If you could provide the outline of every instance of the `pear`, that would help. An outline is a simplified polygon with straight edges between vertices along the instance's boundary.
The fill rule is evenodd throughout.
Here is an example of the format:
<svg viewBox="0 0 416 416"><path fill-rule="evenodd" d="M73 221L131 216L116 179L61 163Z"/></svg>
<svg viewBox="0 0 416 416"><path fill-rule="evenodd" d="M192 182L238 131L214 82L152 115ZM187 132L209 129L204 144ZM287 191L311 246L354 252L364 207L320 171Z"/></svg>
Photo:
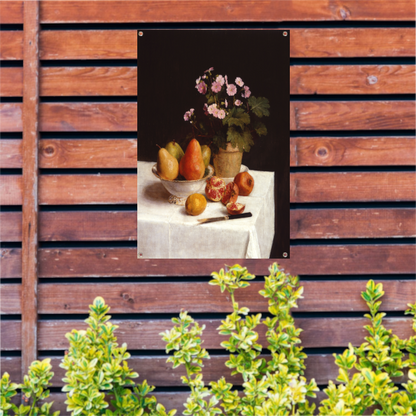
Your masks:
<svg viewBox="0 0 416 416"><path fill-rule="evenodd" d="M180 162L179 166L180 174L187 180L197 180L201 179L204 175L205 170L205 166L204 161L202 156L201 147L199 143L196 139L192 139L188 145L185 153Z"/></svg>
<svg viewBox="0 0 416 416"><path fill-rule="evenodd" d="M184 154L184 153L182 149L179 144L174 141L170 141L165 147L168 152L174 157L177 159L178 163L179 163Z"/></svg>
<svg viewBox="0 0 416 416"><path fill-rule="evenodd" d="M211 150L209 146L205 145L204 144L201 148L202 156L204 161L205 167L206 169L208 166L210 161L211 155Z"/></svg>
<svg viewBox="0 0 416 416"><path fill-rule="evenodd" d="M177 159L170 154L165 148L161 148L158 153L157 162L157 171L160 177L167 180L173 180L177 178L179 173L179 165Z"/></svg>

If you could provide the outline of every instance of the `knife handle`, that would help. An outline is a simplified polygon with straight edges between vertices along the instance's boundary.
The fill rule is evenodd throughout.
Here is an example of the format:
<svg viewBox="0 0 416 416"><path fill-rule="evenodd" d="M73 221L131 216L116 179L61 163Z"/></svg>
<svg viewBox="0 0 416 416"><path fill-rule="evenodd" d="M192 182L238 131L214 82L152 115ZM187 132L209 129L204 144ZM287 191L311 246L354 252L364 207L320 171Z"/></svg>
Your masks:
<svg viewBox="0 0 416 416"><path fill-rule="evenodd" d="M245 218L252 217L252 213L250 212L246 213L245 213L233 215L229 215L229 220L241 218Z"/></svg>

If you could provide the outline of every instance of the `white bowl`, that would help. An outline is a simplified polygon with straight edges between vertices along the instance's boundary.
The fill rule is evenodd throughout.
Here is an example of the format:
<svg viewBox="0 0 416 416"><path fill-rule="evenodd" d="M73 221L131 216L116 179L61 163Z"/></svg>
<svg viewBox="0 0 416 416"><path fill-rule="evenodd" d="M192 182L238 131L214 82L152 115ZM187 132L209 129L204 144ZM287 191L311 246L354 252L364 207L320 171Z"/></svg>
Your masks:
<svg viewBox="0 0 416 416"><path fill-rule="evenodd" d="M214 168L212 165L208 165L208 174L201 179L197 180L170 180L162 179L159 175L157 171L157 163L152 168L152 173L160 180L167 191L171 194L169 198L169 202L179 205L185 205L186 200L188 196L195 193L199 193L205 189L206 181L213 176L214 172Z"/></svg>

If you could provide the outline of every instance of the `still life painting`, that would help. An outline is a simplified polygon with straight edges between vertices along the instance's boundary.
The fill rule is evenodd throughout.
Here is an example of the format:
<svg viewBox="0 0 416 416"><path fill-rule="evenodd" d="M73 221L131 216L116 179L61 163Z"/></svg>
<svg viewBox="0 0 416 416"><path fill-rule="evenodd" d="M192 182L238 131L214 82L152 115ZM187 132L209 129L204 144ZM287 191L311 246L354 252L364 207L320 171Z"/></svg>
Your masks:
<svg viewBox="0 0 416 416"><path fill-rule="evenodd" d="M277 30L212 30L144 29L138 31L138 217L138 259L200 258L253 259L288 257L289 249L289 44L289 32Z"/></svg>

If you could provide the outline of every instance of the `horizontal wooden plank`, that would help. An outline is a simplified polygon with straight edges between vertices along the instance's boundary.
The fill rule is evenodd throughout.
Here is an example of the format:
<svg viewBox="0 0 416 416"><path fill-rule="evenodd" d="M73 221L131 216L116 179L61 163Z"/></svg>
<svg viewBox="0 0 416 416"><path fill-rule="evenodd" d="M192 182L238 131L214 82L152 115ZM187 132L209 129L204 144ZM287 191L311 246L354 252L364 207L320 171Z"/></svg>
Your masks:
<svg viewBox="0 0 416 416"><path fill-rule="evenodd" d="M416 109L414 101L346 101L342 102L338 101L319 102L305 101L296 101L290 103L290 131L317 130L374 130L415 129L415 112Z"/></svg>
<svg viewBox="0 0 416 416"><path fill-rule="evenodd" d="M299 137L290 139L290 163L291 167L312 166L411 166L416 164L416 141L414 137ZM42 139L40 142L39 157L40 168L135 168L137 163L137 139ZM21 140L8 139L0 141L0 168L22 168L21 145Z"/></svg>
<svg viewBox="0 0 416 416"><path fill-rule="evenodd" d="M7 0L9 1L0 1L0 24L16 24L23 23L23 1L13 1Z"/></svg>
<svg viewBox="0 0 416 416"><path fill-rule="evenodd" d="M1 35L2 39L0 49L0 60L23 60L23 31L2 31ZM4 1L1 1L0 4L4 4Z"/></svg>
<svg viewBox="0 0 416 416"><path fill-rule="evenodd" d="M1 205L22 205L22 175L0 175L0 185Z"/></svg>
<svg viewBox="0 0 416 416"><path fill-rule="evenodd" d="M372 28L336 29L290 29L290 54L291 58L310 57L366 57L370 56L379 57L409 57L414 56L415 42L415 30L411 28ZM44 60L55 60L78 59L86 60L99 59L137 59L137 30L60 30L56 31L43 31L40 35L40 58Z"/></svg>
<svg viewBox="0 0 416 416"><path fill-rule="evenodd" d="M4 279L7 278L18 278L22 276L22 269L21 264L22 260L21 255L21 249L13 248L0 248L0 258L1 262L0 273L0 278Z"/></svg>
<svg viewBox="0 0 416 416"><path fill-rule="evenodd" d="M45 60L59 60L72 59L83 60L106 59L137 59L137 30L58 30L56 31L42 31L40 34L40 59Z"/></svg>
<svg viewBox="0 0 416 416"><path fill-rule="evenodd" d="M228 264L238 263L248 268L251 273L262 275L268 275L268 268L273 261L269 259L261 260L244 260L240 259L216 260L189 260L185 262L179 259L170 260L144 259L140 261L136 259L136 248L102 248L92 249L82 248L78 249L41 249L39 255L39 277L103 277L156 276L206 276ZM360 245L309 245L305 246L297 245L291 247L291 259L279 259L278 263L290 273L295 274L331 275L340 274L388 274L415 273L416 254L414 245L407 244L389 245Z"/></svg>
<svg viewBox="0 0 416 416"><path fill-rule="evenodd" d="M411 166L416 164L416 142L414 137L341 137L337 138L329 137L298 137L290 139L290 164L292 167L311 166L380 166L399 165Z"/></svg>
<svg viewBox="0 0 416 416"><path fill-rule="evenodd" d="M60 140L54 139L44 139L40 141L39 158L39 163L41 168L88 168L96 167L107 168L137 168L137 139L81 139L77 140L67 139Z"/></svg>
<svg viewBox="0 0 416 416"><path fill-rule="evenodd" d="M415 182L416 176L414 172L372 172L300 173L290 174L290 201L294 203L323 202L346 202L357 201L361 202L376 201L415 201ZM42 175L39 180L39 204L44 205L110 204L137 204L137 176L133 174L80 175ZM22 205L21 186L21 176L15 175L1 175L0 180L0 188L3 205Z"/></svg>
<svg viewBox="0 0 416 416"><path fill-rule="evenodd" d="M21 366L21 357L11 356L3 356L1 357L0 358L0 366L2 370L3 375L6 371L10 376L10 380L13 382L17 383L21 383L22 381Z"/></svg>
<svg viewBox="0 0 416 416"><path fill-rule="evenodd" d="M290 201L300 203L315 202L379 201L415 201L416 177L414 172L342 172L340 173L292 173L290 176Z"/></svg>
<svg viewBox="0 0 416 416"><path fill-rule="evenodd" d="M137 104L128 102L124 103L112 103L41 103L40 108L39 127L40 131L133 131L137 131Z"/></svg>
<svg viewBox="0 0 416 416"><path fill-rule="evenodd" d="M22 139L0 139L0 168L22 168Z"/></svg>
<svg viewBox="0 0 416 416"><path fill-rule="evenodd" d="M415 65L335 65L298 65L290 67L290 94L301 94L388 94L404 93L415 94Z"/></svg>
<svg viewBox="0 0 416 416"><path fill-rule="evenodd" d="M113 95L120 96L137 96L137 67L42 67L40 73L40 96L109 96ZM403 83L407 84L406 78ZM406 71L403 74L405 78Z"/></svg>
<svg viewBox="0 0 416 416"><path fill-rule="evenodd" d="M413 208L403 209L371 209L297 209L291 210L290 219L291 228L290 235L291 239L350 238L363 238L416 237L416 213Z"/></svg>
<svg viewBox="0 0 416 416"><path fill-rule="evenodd" d="M172 364L166 362L168 356L162 355L155 356L133 356L127 362L131 369L139 373L139 377L136 382L141 382L146 379L149 385L161 387L168 387L183 386L181 376L187 375L183 367L172 369ZM306 368L305 373L305 378L310 379L315 378L317 384L324 385L328 384L328 380L335 380L338 376L338 368L334 362L334 357L330 354L311 354L305 361ZM219 356L211 355L210 360L204 360L203 376L206 384L212 381L216 381L224 376L227 382L237 386L242 386L242 378L238 375L232 376L230 369L225 366L225 362L230 358L227 356ZM58 366L61 361L61 357L51 357L51 364L55 374L51 381L54 387L63 386L62 378L65 376L65 370ZM261 357L268 359L267 354Z"/></svg>
<svg viewBox="0 0 416 416"><path fill-rule="evenodd" d="M250 272L259 275L268 275L268 268L273 261L272 259L258 260L243 260L239 259L217 260L189 260L185 263L181 260L136 260L136 248L107 248L91 249L81 248L79 249L41 249L39 253L40 270L39 277L49 278L60 277L88 277L177 276L206 276L228 264L239 263L248 268ZM409 244L385 245L337 245L291 246L291 259L279 259L278 263L289 273L302 275L383 274L410 274L415 273L416 255L414 245ZM2 261L1 278L10 278L21 277L21 249L0 249L0 257Z"/></svg>
<svg viewBox="0 0 416 416"><path fill-rule="evenodd" d="M413 20L415 12L414 4L409 0L396 0L393 8L390 2L383 0L373 0L369 2L364 2L357 0L350 0L344 5L338 1L316 0L312 3L307 0L302 0L278 3L262 0L251 1L231 0L224 1L200 0L175 1L173 8L172 1L123 1L123 8L118 1L60 1L55 4L41 3L41 23L65 23L76 22L80 23L121 22L164 22L243 21L307 21L348 20L385 20L390 21Z"/></svg>
<svg viewBox="0 0 416 416"><path fill-rule="evenodd" d="M291 239L350 238L383 238L412 237L416 236L415 210L410 208L384 209L295 209L291 211ZM49 211L39 213L39 241L135 241L137 237L137 229L136 225L137 211ZM22 240L21 212L0 212L0 241L9 242L18 242ZM74 227L74 224L82 224L82 226Z"/></svg>
<svg viewBox="0 0 416 416"><path fill-rule="evenodd" d="M23 105L20 103L0 103L0 132L22 132L22 111Z"/></svg>
<svg viewBox="0 0 416 416"><path fill-rule="evenodd" d="M0 303L0 314L4 315L17 314L21 314L21 284L4 284L0 286L1 305Z"/></svg>
<svg viewBox="0 0 416 416"><path fill-rule="evenodd" d="M23 94L23 68L19 67L2 67L0 70L0 97L21 97Z"/></svg>
<svg viewBox="0 0 416 416"><path fill-rule="evenodd" d="M67 204L74 205L87 203L88 204L137 204L137 175L133 174L120 174L116 175L104 174L102 175L44 175L40 177L39 192L39 203L42 205L54 205Z"/></svg>
<svg viewBox="0 0 416 416"><path fill-rule="evenodd" d="M21 351L21 321L15 320L0 320L0 332L1 336L0 341L0 351Z"/></svg>
<svg viewBox="0 0 416 416"><path fill-rule="evenodd" d="M210 285L206 282L180 283L170 282L166 283L89 283L41 284L38 289L39 293L38 310L40 314L85 314L92 303L98 292L111 307L111 313L175 313L183 308L191 313L202 313L207 311L221 313L232 313L232 305L227 295L221 295L218 287ZM307 281L300 283L304 288L304 298L299 300L299 307L295 312L348 312L367 311L368 309L361 297L361 292L365 290L366 282L348 281ZM382 281L385 293L380 310L385 311L403 311L408 309L408 303L413 302L416 297L416 286L413 281ZM248 308L253 312L268 312L268 302L258 292L264 288L264 282L252 282L249 288L236 292L236 301ZM16 298L19 294L20 285L4 285L5 297L10 293ZM6 302L6 314L13 307Z"/></svg>
<svg viewBox="0 0 416 416"><path fill-rule="evenodd" d="M295 318L295 325L303 330L300 336L303 347L308 348L343 347L347 347L349 342L356 347L363 342L367 332L363 326L368 324L367 318ZM114 325L119 325L116 334L119 344L127 343L129 350L164 350L166 345L161 338L160 333L172 327L171 320L113 320ZM64 335L74 329L86 329L86 324L81 320L54 320L46 321L40 320L38 326L38 347L40 351L66 350L70 345ZM0 323L1 329L1 351L20 350L21 346L20 333L21 321L7 320ZM199 324L207 326L202 337L206 349L222 349L220 343L227 338L220 336L216 328L221 324L221 320L213 319L209 320L198 320ZM384 318L383 325L401 338L408 338L412 335L411 318ZM267 328L263 325L258 328L259 341L262 345L266 345L265 332Z"/></svg>
<svg viewBox="0 0 416 416"><path fill-rule="evenodd" d="M350 29L290 29L291 34L290 53L291 57L359 57L414 56L415 40L413 33L415 29L403 28L352 28Z"/></svg>

